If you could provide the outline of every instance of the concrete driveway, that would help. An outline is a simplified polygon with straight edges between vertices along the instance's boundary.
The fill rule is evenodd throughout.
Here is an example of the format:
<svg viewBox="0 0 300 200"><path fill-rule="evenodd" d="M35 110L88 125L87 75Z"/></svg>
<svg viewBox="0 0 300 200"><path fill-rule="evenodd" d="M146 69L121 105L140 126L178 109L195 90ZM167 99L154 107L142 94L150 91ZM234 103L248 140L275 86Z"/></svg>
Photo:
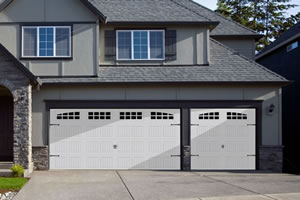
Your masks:
<svg viewBox="0 0 300 200"><path fill-rule="evenodd" d="M300 199L300 176L284 174L243 173L217 172L175 172L153 171L51 171L47 172L34 172L31 179L13 200L115 200L213 200L230 200L238 199L243 200L260 200L273 199L277 200L281 199L288 200Z"/></svg>

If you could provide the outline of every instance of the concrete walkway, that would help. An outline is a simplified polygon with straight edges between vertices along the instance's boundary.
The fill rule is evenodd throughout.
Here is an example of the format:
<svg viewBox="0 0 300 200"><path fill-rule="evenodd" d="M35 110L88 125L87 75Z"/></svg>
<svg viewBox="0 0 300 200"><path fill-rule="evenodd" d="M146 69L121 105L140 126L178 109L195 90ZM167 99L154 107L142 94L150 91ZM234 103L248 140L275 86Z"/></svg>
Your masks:
<svg viewBox="0 0 300 200"><path fill-rule="evenodd" d="M176 172L154 171L50 171L48 172L34 172L31 179L13 200L103 200L195 200L233 200L237 199L242 200L261 200L271 199L280 200L300 200L300 176L284 174L237 173L207 172Z"/></svg>

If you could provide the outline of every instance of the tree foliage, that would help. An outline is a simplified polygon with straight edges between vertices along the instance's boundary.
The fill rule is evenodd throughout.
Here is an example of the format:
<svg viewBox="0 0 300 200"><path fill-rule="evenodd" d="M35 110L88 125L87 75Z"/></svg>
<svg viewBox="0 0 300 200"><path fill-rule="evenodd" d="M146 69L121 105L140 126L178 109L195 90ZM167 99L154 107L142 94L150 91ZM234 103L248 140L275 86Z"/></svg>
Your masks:
<svg viewBox="0 0 300 200"><path fill-rule="evenodd" d="M216 11L224 16L233 20L263 35L264 37L258 41L256 48L258 51L262 50L265 46L270 44L271 41L277 38L284 32L291 27L300 20L300 11L298 14L287 17L287 11L291 8L297 7L289 2L292 0L218 0L218 7Z"/></svg>

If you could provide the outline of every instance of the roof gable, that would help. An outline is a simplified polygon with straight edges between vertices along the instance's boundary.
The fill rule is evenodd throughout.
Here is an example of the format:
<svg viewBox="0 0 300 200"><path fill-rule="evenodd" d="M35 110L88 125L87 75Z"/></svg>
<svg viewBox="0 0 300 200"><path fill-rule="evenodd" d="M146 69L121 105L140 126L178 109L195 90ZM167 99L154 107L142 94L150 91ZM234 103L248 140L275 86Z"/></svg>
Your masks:
<svg viewBox="0 0 300 200"><path fill-rule="evenodd" d="M39 81L25 66L15 57L0 43L0 53L1 53L9 59L19 71L21 71L32 83L37 84L39 83Z"/></svg>

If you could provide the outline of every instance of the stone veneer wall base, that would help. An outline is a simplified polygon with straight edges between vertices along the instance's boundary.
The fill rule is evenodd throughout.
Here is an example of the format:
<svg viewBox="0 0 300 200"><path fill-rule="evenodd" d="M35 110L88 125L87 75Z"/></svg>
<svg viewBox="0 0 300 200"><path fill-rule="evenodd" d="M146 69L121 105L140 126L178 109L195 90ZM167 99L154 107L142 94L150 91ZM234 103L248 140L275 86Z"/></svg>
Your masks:
<svg viewBox="0 0 300 200"><path fill-rule="evenodd" d="M283 171L283 146L261 146L259 149L259 170L275 172L280 173Z"/></svg>
<svg viewBox="0 0 300 200"><path fill-rule="evenodd" d="M49 150L48 146L41 146L37 147L32 147L32 153L34 166L34 170L49 170Z"/></svg>

